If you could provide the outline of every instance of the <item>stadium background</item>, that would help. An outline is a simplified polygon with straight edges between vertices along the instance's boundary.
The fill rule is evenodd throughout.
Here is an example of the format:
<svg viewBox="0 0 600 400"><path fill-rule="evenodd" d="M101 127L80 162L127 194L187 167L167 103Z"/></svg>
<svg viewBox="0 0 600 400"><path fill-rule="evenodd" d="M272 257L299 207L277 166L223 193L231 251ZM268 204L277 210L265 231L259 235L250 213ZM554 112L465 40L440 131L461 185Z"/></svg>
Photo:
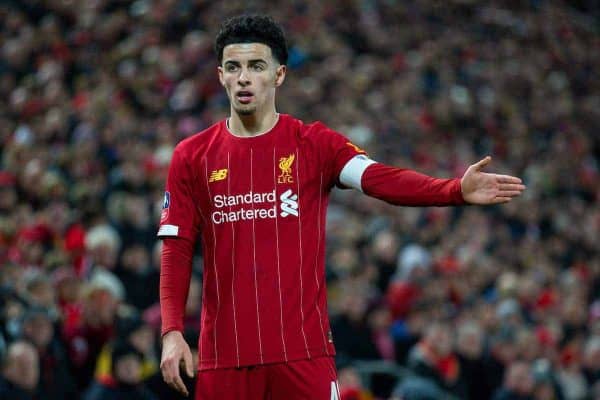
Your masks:
<svg viewBox="0 0 600 400"><path fill-rule="evenodd" d="M469 164L491 153L493 170L523 177L528 188L524 196L508 205L486 208L395 208L350 191L335 191L328 215L327 281L342 392L344 400L397 397L480 399L534 398L539 399L600 399L600 171L600 7L597 1L562 2L558 1L288 1L264 2L181 0L3 0L0 5L0 296L2 372L0 398L15 398L20 386L38 399L76 399L92 385L116 386L109 361L134 350L114 340L123 337L144 354L141 371L131 365L133 379L162 398L170 398L158 375L158 245L155 236L170 153L177 142L228 115L228 101L216 78L212 41L222 18L249 9L267 11L285 26L291 53L287 80L278 94L278 110L309 121L321 120L345 134L377 160L439 176L460 176ZM196 346L201 290L201 254L197 255L187 311L186 336Z"/></svg>

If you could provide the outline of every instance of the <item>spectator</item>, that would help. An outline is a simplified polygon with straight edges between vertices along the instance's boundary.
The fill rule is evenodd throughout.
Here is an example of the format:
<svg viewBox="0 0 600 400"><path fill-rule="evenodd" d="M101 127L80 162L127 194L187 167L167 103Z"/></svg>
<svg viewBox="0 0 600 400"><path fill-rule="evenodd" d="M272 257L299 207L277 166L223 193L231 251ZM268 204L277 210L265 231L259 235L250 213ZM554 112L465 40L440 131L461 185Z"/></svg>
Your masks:
<svg viewBox="0 0 600 400"><path fill-rule="evenodd" d="M115 272L123 284L125 291L125 299L127 303L133 305L136 309L144 311L155 303L158 297L159 273L150 263L150 257L148 251L141 244L134 244L123 251L119 265Z"/></svg>
<svg viewBox="0 0 600 400"><path fill-rule="evenodd" d="M46 310L39 308L33 308L26 311L23 320L21 329L23 338L33 344L37 352L37 356L39 360L40 370L39 384L36 391L39 398L50 399L63 399L68 400L78 398L74 380L69 371L69 360L63 345L55 333L55 329L52 318Z"/></svg>
<svg viewBox="0 0 600 400"><path fill-rule="evenodd" d="M73 374L76 380L78 388L87 387L92 379L97 359L104 345L114 337L114 326L119 300L112 285L112 280L97 279L85 289L81 313L75 321L63 332L68 348L69 355L73 365Z"/></svg>
<svg viewBox="0 0 600 400"><path fill-rule="evenodd" d="M364 388L360 378L356 370L350 367L346 367L341 369L339 372L338 381L340 400L372 400L373 398L372 394L365 388Z"/></svg>
<svg viewBox="0 0 600 400"><path fill-rule="evenodd" d="M127 310L124 315L120 315L116 322L116 341L128 343L132 346L143 356L143 360L141 368L141 379L146 380L159 372L159 364L155 348L155 337L154 332L151 327L142 320L140 316L134 311ZM105 345L98 357L95 372L95 380L106 383L114 382L114 377L111 375L112 367L111 355L115 340Z"/></svg>
<svg viewBox="0 0 600 400"><path fill-rule="evenodd" d="M517 360L518 354L516 344L516 335L512 330L503 328L491 339L489 349L484 360L485 381L488 389L492 393L500 386L507 376L506 368ZM521 371L517 367L517 372Z"/></svg>
<svg viewBox="0 0 600 400"><path fill-rule="evenodd" d="M556 374L549 360L545 359L537 359L531 366L534 384L532 392L533 398L537 400L563 400L565 397L557 379Z"/></svg>
<svg viewBox="0 0 600 400"><path fill-rule="evenodd" d="M343 363L353 359L360 359L365 360L378 358L378 352L372 340L372 335L368 325L366 314L367 303L365 299L360 296L355 296L348 292L344 297L343 312L332 321L331 327L337 347L336 349L337 353L336 358L338 363Z"/></svg>
<svg viewBox="0 0 600 400"><path fill-rule="evenodd" d="M35 399L36 391L39 381L39 361L36 350L30 343L23 341L16 341L8 345L5 357L2 361L2 374L0 382L0 399L13 400L24 400Z"/></svg>
<svg viewBox="0 0 600 400"><path fill-rule="evenodd" d="M493 400L531 400L534 398L532 395L534 387L534 382L531 369L528 363L519 361L515 361L508 366L506 372L503 385L494 393Z"/></svg>
<svg viewBox="0 0 600 400"><path fill-rule="evenodd" d="M453 350L452 335L452 329L450 325L440 322L434 322L428 325L421 340L412 348L408 361L408 366L411 371L420 377L432 381L434 385L443 390L448 391L461 398L465 398L467 395L466 385L458 358Z"/></svg>
<svg viewBox="0 0 600 400"><path fill-rule="evenodd" d="M456 351L466 386L468 395L466 398L473 400L490 398L491 394L485 382L484 349L484 334L479 324L475 321L465 321L460 323L457 328Z"/></svg>
<svg viewBox="0 0 600 400"><path fill-rule="evenodd" d="M156 396L145 386L142 380L142 367L143 357L132 345L125 343L116 343L111 353L112 363L112 373L114 380L114 384L105 384L97 382L93 383L83 396L84 400L157 400Z"/></svg>

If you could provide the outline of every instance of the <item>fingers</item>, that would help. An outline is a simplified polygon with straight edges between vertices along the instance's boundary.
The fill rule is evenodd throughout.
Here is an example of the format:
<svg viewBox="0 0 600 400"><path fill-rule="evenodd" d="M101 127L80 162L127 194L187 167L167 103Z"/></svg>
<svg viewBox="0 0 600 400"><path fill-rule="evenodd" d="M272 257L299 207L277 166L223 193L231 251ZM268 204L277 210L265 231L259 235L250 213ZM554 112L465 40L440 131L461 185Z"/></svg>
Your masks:
<svg viewBox="0 0 600 400"><path fill-rule="evenodd" d="M501 204L510 202L512 198L510 197L495 197L491 204Z"/></svg>
<svg viewBox="0 0 600 400"><path fill-rule="evenodd" d="M497 173L496 178L499 183L514 184L521 184L522 180L520 178L512 176L506 175L498 175Z"/></svg>
<svg viewBox="0 0 600 400"><path fill-rule="evenodd" d="M501 191L497 197L503 197L511 198L516 197L521 195L523 193L520 191Z"/></svg>
<svg viewBox="0 0 600 400"><path fill-rule="evenodd" d="M184 351L184 363L186 372L189 377L192 378L194 377L194 375L193 360L191 352L188 347L187 351Z"/></svg>
<svg viewBox="0 0 600 400"><path fill-rule="evenodd" d="M498 198L513 198L521 195L524 190L525 190L525 186L521 184L500 184L498 188L498 192L496 196Z"/></svg>
<svg viewBox="0 0 600 400"><path fill-rule="evenodd" d="M164 381L171 387L179 392L185 396L189 394L185 385L182 380L179 372L180 370L180 360L173 358L169 358L164 360L161 364L161 370L163 377Z"/></svg>
<svg viewBox="0 0 600 400"><path fill-rule="evenodd" d="M476 171L480 171L487 165L491 162L491 158L490 156L486 156L486 157L475 164L474 163L474 167Z"/></svg>
<svg viewBox="0 0 600 400"><path fill-rule="evenodd" d="M520 192L524 190L525 190L526 187L524 185L520 184L500 184L499 186L499 190L502 191L516 191Z"/></svg>
<svg viewBox="0 0 600 400"><path fill-rule="evenodd" d="M187 389L180 375L178 373L174 381L173 381L171 386L182 394L187 397L189 394Z"/></svg>

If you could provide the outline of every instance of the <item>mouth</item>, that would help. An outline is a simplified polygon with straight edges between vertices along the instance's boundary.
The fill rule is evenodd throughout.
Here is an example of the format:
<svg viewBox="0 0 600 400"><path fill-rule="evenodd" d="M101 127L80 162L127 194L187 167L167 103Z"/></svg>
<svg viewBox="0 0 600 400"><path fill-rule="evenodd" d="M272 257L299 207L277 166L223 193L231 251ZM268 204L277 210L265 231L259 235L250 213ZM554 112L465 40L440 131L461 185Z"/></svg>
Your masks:
<svg viewBox="0 0 600 400"><path fill-rule="evenodd" d="M240 103L245 104L247 104L251 102L253 98L253 93L249 91L239 91L236 93L236 97Z"/></svg>

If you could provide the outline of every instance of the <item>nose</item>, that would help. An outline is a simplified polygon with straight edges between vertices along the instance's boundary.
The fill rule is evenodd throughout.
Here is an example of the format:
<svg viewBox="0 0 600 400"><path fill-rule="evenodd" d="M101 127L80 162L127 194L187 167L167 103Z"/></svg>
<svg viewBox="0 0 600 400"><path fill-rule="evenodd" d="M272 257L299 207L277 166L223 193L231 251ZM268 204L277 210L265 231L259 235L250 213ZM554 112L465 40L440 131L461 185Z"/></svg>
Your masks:
<svg viewBox="0 0 600 400"><path fill-rule="evenodd" d="M249 76L248 71L246 68L241 68L239 77L238 78L238 83L242 86L246 86L250 84Z"/></svg>

